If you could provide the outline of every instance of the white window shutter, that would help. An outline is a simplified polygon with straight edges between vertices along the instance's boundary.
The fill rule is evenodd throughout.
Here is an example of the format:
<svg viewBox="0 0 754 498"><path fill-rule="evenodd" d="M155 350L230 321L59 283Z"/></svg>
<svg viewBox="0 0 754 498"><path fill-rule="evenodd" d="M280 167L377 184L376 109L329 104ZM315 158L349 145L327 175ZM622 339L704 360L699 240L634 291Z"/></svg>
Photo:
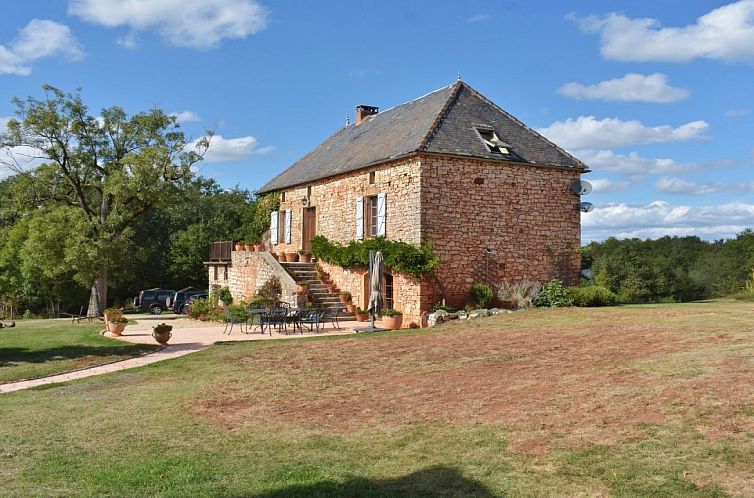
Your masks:
<svg viewBox="0 0 754 498"><path fill-rule="evenodd" d="M364 198L359 196L356 200L356 240L363 240L364 236Z"/></svg>
<svg viewBox="0 0 754 498"><path fill-rule="evenodd" d="M377 197L377 228L376 235L384 237L386 233L386 193L379 193Z"/></svg>
<svg viewBox="0 0 754 498"><path fill-rule="evenodd" d="M291 240L292 228L291 226L292 222L292 211L289 209L285 211L285 243L290 245L292 238Z"/></svg>
<svg viewBox="0 0 754 498"><path fill-rule="evenodd" d="M275 245L278 244L278 234L279 226L278 224L279 214L276 210L271 213L271 219L270 232L271 244Z"/></svg>

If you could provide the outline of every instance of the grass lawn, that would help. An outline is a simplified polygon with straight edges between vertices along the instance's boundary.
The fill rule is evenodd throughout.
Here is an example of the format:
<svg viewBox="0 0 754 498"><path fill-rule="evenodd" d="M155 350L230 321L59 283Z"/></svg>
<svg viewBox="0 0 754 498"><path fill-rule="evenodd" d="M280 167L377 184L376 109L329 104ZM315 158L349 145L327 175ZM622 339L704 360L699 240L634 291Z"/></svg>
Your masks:
<svg viewBox="0 0 754 498"><path fill-rule="evenodd" d="M104 328L104 324L72 324L67 320L33 320L17 322L16 328L0 329L0 383L4 383L66 372L78 369L129 358L157 349L156 346L131 344L102 336L98 333Z"/></svg>
<svg viewBox="0 0 754 498"><path fill-rule="evenodd" d="M201 352L137 369L0 396L0 488L5 496L153 496L364 497L617 496L754 496L754 304L728 301L678 305L629 306L605 309L559 309L535 310L410 332L279 341L220 344Z"/></svg>

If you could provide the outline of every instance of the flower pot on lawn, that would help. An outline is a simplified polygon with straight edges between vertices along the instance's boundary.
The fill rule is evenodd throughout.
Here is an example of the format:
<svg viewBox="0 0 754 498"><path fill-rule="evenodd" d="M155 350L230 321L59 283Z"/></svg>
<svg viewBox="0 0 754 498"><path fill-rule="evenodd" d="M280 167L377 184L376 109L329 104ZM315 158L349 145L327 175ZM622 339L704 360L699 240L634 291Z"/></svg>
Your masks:
<svg viewBox="0 0 754 498"><path fill-rule="evenodd" d="M391 309L387 309L383 311L382 322L383 326L388 329L392 330L396 330L401 328L403 317L401 313Z"/></svg>
<svg viewBox="0 0 754 498"><path fill-rule="evenodd" d="M126 327L127 323L108 321L106 325L107 331L112 334L117 336L121 336Z"/></svg>
<svg viewBox="0 0 754 498"><path fill-rule="evenodd" d="M299 257L298 253L292 252L294 253L286 253L285 257L287 262L298 262L299 258Z"/></svg>
<svg viewBox="0 0 754 498"><path fill-rule="evenodd" d="M163 345L167 345L168 341L172 336L172 326L163 323L153 327L152 337L159 343Z"/></svg>

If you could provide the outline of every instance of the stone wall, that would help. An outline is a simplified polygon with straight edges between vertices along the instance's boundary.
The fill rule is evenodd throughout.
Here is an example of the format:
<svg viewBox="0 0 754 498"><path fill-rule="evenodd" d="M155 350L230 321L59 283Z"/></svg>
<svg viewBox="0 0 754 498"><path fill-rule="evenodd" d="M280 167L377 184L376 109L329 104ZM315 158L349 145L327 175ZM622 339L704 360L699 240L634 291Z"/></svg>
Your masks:
<svg viewBox="0 0 754 498"><path fill-rule="evenodd" d="M421 164L421 240L432 239L434 248L443 262L436 273L450 303L460 305L469 300L469 291L473 283L488 280L491 285L505 280L518 281L525 279L544 281L557 277L569 285L577 283L580 269L580 213L577 206L580 200L569 188L571 182L579 178L579 171L575 170L439 156L423 156ZM488 255L485 248L491 248L493 252Z"/></svg>
<svg viewBox="0 0 754 498"><path fill-rule="evenodd" d="M232 259L231 264L228 268L228 279L224 279L224 273L221 266L218 270L218 279L214 279L214 270L212 266L209 267L209 289L224 287L228 286L235 301L247 301L254 296L259 288L273 276L277 276L280 280L283 291L282 300L297 306L296 284L293 279L270 253L266 252L238 251L234 250L231 254Z"/></svg>
<svg viewBox="0 0 754 498"><path fill-rule="evenodd" d="M291 244L285 244L282 236L278 244L271 247L274 252L296 252L302 248L303 214L305 206L317 207L317 222L316 233L336 242L347 243L356 237L356 203L358 197L368 197L382 193L386 193L386 236L391 239L417 243L420 239L420 191L419 172L420 164L417 158L389 162L373 168L369 168L285 190L285 200L281 200L279 224L283 226L284 221L283 210L292 209ZM374 173L374 184L369 183L370 173ZM312 192L308 198L309 188Z"/></svg>

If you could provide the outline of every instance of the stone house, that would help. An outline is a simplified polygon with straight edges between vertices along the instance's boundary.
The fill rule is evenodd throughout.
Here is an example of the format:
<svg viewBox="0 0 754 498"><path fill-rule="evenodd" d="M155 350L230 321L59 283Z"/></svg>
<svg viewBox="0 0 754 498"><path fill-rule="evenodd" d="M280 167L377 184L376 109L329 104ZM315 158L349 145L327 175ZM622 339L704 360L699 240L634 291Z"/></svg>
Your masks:
<svg viewBox="0 0 754 498"><path fill-rule="evenodd" d="M457 306L469 301L470 287L476 282L496 283L526 279L545 281L557 276L570 285L578 282L580 267L580 197L569 188L589 169L584 164L519 121L465 83L460 81L379 113L378 107L357 106L355 119L261 188L259 193L274 193L280 196L280 210L272 213L270 237L265 247L274 253L308 250L315 234L341 243L378 236L418 244L430 240L442 262L432 276L419 279L387 271L385 294L389 305L404 313L404 325L422 322L422 316L441 300ZM232 281L234 294L249 296L271 271L283 276L269 253L235 253L221 275ZM354 303L364 308L368 300L367 269L345 269L321 263L342 290L352 292ZM216 267L210 270L210 283L221 285ZM290 294L294 279L283 283Z"/></svg>

